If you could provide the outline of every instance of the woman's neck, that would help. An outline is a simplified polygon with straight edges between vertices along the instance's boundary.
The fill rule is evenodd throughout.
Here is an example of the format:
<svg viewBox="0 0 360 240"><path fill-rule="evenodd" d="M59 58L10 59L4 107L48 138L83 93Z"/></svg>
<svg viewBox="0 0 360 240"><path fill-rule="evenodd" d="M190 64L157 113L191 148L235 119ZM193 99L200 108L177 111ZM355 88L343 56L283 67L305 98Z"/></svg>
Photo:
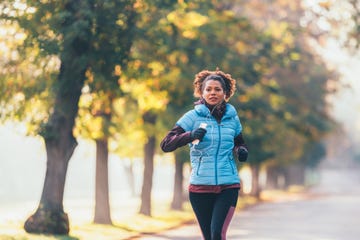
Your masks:
<svg viewBox="0 0 360 240"><path fill-rule="evenodd" d="M226 103L227 102L223 101L215 105L211 105L207 103L203 98L202 100L201 98L200 103L205 105L210 111L211 115L214 116L218 123L219 122L220 122L225 112L226 108Z"/></svg>

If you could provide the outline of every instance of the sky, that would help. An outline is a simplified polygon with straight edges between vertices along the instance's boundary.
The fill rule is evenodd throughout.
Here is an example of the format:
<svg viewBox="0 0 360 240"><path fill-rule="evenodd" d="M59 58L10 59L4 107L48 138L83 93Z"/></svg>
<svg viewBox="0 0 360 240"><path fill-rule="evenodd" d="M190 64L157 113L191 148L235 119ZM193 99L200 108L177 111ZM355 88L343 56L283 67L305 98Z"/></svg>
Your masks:
<svg viewBox="0 0 360 240"><path fill-rule="evenodd" d="M328 63L331 68L335 68L340 74L340 86L345 86L340 88L339 92L330 97L331 103L333 106L331 113L344 127L348 134L354 141L359 142L360 140L360 64L360 52L356 55L352 55L341 49L335 41L330 41L328 45L322 51L324 58L328 60Z"/></svg>
<svg viewBox="0 0 360 240"><path fill-rule="evenodd" d="M347 33L354 28L354 24L352 20L353 8L348 1L326 0L302 0L303 5L310 10L309 16L304 18L312 20L312 17L317 16L316 25L320 30L327 32L335 38L327 38L327 43L318 49L320 54L325 60L325 62L330 69L335 69L340 75L340 81L341 85L350 86L347 88L341 88L339 92L330 97L333 106L331 112L335 119L342 123L349 136L356 142L360 141L359 133L360 131L360 82L359 78L360 74L360 49L355 53L350 54L346 49L340 46L339 42L345 42L348 37Z"/></svg>

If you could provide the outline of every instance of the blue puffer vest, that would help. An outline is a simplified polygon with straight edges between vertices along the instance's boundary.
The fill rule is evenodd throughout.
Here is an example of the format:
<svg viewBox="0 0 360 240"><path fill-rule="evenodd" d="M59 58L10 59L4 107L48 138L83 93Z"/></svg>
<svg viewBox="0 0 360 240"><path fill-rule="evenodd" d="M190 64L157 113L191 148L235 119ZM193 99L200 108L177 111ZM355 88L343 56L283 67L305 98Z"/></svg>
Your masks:
<svg viewBox="0 0 360 240"><path fill-rule="evenodd" d="M234 138L242 132L242 127L236 111L234 107L227 103L224 115L219 124L211 114L209 109L203 104L196 105L194 109L187 112L176 123L186 131L191 131L199 127L201 123L206 123L207 125L206 129L207 131L202 141L197 145L190 143L191 173L190 184L201 185L223 185L240 183L240 181L235 163L233 154L234 142Z"/></svg>

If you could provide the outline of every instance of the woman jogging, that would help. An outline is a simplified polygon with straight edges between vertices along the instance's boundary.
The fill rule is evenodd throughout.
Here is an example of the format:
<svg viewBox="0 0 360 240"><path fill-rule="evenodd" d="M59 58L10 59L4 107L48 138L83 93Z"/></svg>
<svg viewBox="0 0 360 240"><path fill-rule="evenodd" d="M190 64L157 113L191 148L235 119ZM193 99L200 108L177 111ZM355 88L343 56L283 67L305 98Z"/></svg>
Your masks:
<svg viewBox="0 0 360 240"><path fill-rule="evenodd" d="M194 81L194 96L198 98L193 109L185 113L176 123L161 142L161 147L164 152L170 152L180 147L187 145L190 147L191 172L189 190L189 199L199 224L204 240L225 240L228 227L234 213L237 202L240 185L240 181L233 154L234 152L239 161L246 161L248 156L247 147L242 136L242 127L236 110L232 105L227 102L234 93L236 81L230 75L219 70L213 71L204 70L196 74Z"/></svg>

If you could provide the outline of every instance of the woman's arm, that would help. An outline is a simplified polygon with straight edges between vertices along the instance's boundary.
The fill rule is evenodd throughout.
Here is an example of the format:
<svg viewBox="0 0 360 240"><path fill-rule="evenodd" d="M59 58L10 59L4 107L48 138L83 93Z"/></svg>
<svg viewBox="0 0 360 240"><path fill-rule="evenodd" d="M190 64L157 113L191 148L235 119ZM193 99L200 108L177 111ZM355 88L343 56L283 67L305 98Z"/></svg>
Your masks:
<svg viewBox="0 0 360 240"><path fill-rule="evenodd" d="M242 133L239 134L239 135L234 138L234 150L237 151L240 146L245 147L247 150L247 145L245 143L244 139L242 135Z"/></svg>
<svg viewBox="0 0 360 240"><path fill-rule="evenodd" d="M248 154L248 149L243 138L242 133L239 134L239 135L234 138L234 152L235 152L237 156L239 161L241 162L245 162L247 160Z"/></svg>
<svg viewBox="0 0 360 240"><path fill-rule="evenodd" d="M160 144L161 148L164 152L170 152L175 150L180 147L184 146L192 141L191 132L185 132L185 130L179 126L175 125L168 133L165 137Z"/></svg>

